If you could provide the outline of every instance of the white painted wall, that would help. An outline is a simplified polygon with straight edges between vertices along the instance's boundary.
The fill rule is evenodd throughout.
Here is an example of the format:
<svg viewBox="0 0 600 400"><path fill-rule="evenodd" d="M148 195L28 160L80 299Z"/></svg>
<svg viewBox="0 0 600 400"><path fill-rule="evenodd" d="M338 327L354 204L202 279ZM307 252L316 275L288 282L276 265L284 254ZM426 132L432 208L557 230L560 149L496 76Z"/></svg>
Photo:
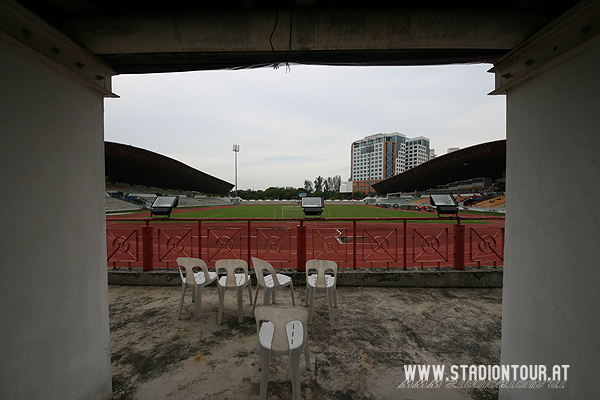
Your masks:
<svg viewBox="0 0 600 400"><path fill-rule="evenodd" d="M507 93L507 199L501 364L569 364L567 387L563 389L505 389L500 391L500 399L597 399L600 392L600 255L600 212L597 207L600 199L600 66L600 41L596 38L595 45L558 66Z"/></svg>
<svg viewBox="0 0 600 400"><path fill-rule="evenodd" d="M353 183L352 181L342 181L340 187L340 193L352 193Z"/></svg>
<svg viewBox="0 0 600 400"><path fill-rule="evenodd" d="M0 247L0 399L107 399L111 392L104 201L103 99L101 94L76 82L46 62L0 39L0 218L2 239Z"/></svg>

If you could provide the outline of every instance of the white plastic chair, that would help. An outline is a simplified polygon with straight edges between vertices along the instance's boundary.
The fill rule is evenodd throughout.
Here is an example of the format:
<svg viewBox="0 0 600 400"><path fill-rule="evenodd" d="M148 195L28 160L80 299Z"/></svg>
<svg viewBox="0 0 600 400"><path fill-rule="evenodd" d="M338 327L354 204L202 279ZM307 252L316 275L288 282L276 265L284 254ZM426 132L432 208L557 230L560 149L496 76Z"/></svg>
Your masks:
<svg viewBox="0 0 600 400"><path fill-rule="evenodd" d="M333 325L334 321L333 307L337 307L337 297L336 293L337 275L337 263L329 260L309 260L306 264L306 289L305 306L309 304L309 323L311 323L314 309L315 295L317 289L325 289L327 293L328 306L329 310L330 324Z"/></svg>
<svg viewBox="0 0 600 400"><path fill-rule="evenodd" d="M295 306L292 278L286 275L276 273L272 265L266 261L252 257L252 261L257 280L257 285L254 303L254 308L256 308L258 295L260 288L263 288L264 292L264 301L263 305L268 306L271 304L271 296L273 304L276 304L275 291L289 286L292 299L292 305ZM265 276L264 271L268 272Z"/></svg>
<svg viewBox="0 0 600 400"><path fill-rule="evenodd" d="M252 293L251 286L248 274L248 266L246 261L239 259L222 259L215 262L215 267L218 274L225 272L226 274L220 277L217 282L220 304L216 323L221 324L222 313L224 305L225 292L227 288L235 288L238 306L238 320L240 324L243 320L243 291L244 287L248 287L250 304L252 304Z"/></svg>
<svg viewBox="0 0 600 400"><path fill-rule="evenodd" d="M195 319L198 319L201 307L201 297L203 288L207 285L217 280L217 273L209 271L205 262L202 259L181 257L176 260L179 267L179 271L182 281L182 291L179 309L178 319L180 319L186 290L188 285L192 287L192 302L195 302ZM194 268L201 268L201 271L197 272L193 271ZM186 272L184 277L183 268Z"/></svg>
<svg viewBox="0 0 600 400"><path fill-rule="evenodd" d="M310 362L308 340L308 312L305 308L287 307L260 306L255 308L255 315L261 360L260 400L266 400L269 369L271 355L289 355L290 359L293 399L297 400L301 399L300 370L300 360L302 352L304 352L306 369L310 370Z"/></svg>

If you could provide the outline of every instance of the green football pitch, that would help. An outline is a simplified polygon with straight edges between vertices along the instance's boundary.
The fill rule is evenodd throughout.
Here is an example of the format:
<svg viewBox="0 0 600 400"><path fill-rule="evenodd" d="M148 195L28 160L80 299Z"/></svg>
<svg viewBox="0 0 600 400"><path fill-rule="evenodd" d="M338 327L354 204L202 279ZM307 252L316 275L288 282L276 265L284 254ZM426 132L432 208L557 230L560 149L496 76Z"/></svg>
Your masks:
<svg viewBox="0 0 600 400"><path fill-rule="evenodd" d="M172 219L183 218L242 218L246 219L251 218L304 218L304 214L301 206L297 205L267 204L253 204L251 205L229 206L214 208L196 208L189 211L179 210L171 215ZM324 210L322 218L376 218L397 217L402 218L437 217L437 214L433 212L418 212L402 210L398 210L376 207L360 205L348 205L326 204ZM477 216L481 216L481 213L476 213ZM466 217L470 216L460 212Z"/></svg>
<svg viewBox="0 0 600 400"><path fill-rule="evenodd" d="M251 205L229 206L205 209L197 209L187 212L180 212L171 215L174 218L304 218L303 208L299 205L263 204L255 204ZM327 204L324 209L322 217L328 218L393 217L404 217L427 216L427 214L400 210L387 209L375 207L370 207L359 205L331 205Z"/></svg>

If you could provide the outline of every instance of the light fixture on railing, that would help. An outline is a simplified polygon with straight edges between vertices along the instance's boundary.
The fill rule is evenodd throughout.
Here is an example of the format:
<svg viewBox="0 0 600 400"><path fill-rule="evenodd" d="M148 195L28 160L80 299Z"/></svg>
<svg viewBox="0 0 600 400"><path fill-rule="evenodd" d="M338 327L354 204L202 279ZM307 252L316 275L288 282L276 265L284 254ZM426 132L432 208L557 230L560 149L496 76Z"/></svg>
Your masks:
<svg viewBox="0 0 600 400"><path fill-rule="evenodd" d="M169 218L173 208L178 206L179 196L158 196L154 201L151 207L151 217L155 215L164 216L165 218Z"/></svg>
<svg viewBox="0 0 600 400"><path fill-rule="evenodd" d="M318 216L322 215L324 207L324 201L322 197L302 197L301 203L305 216Z"/></svg>
<svg viewBox="0 0 600 400"><path fill-rule="evenodd" d="M435 207L439 216L446 215L451 215L458 216L458 204L456 200L452 194L430 194L430 199L431 205Z"/></svg>

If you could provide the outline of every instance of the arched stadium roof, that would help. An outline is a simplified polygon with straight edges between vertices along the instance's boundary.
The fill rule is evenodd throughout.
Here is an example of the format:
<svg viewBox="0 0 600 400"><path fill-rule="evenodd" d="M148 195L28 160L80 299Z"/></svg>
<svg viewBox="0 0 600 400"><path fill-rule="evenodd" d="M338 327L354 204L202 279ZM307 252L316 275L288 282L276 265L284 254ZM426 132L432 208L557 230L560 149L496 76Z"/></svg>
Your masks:
<svg viewBox="0 0 600 400"><path fill-rule="evenodd" d="M482 177L490 177L494 179L502 178L505 174L506 168L506 140L501 140L481 144L462 149L440 156L418 166L373 185L372 186L378 194L419 191L431 189L435 189L438 185L443 185L448 183Z"/></svg>
<svg viewBox="0 0 600 400"><path fill-rule="evenodd" d="M210 194L219 194L224 195L228 194L234 185L218 178L214 177L171 158L146 150L132 146L111 142L105 142L105 171L108 181L168 189L195 191Z"/></svg>

